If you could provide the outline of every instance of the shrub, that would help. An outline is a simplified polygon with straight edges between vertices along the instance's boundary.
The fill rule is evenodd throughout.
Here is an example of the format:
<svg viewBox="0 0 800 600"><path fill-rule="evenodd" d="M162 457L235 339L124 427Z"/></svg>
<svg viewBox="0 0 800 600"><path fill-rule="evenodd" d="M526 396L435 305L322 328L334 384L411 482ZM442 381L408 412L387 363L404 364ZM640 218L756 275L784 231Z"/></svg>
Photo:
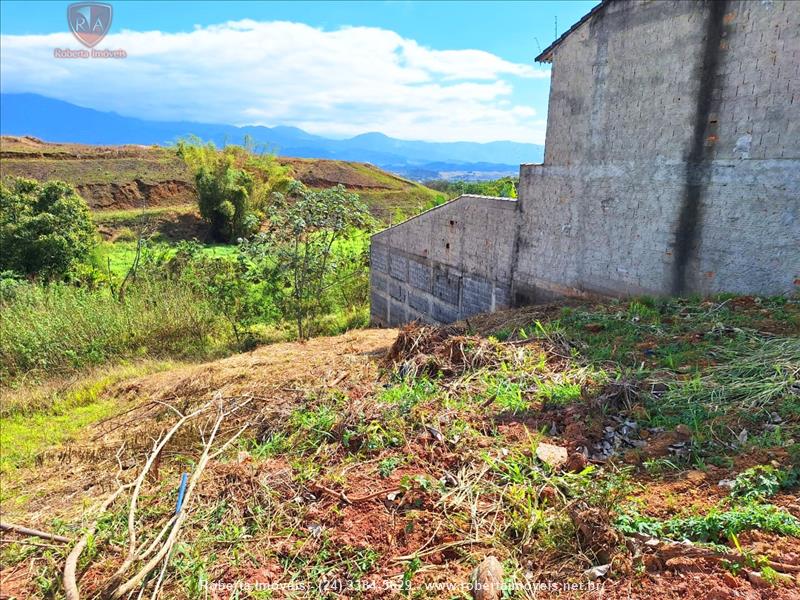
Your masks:
<svg viewBox="0 0 800 600"><path fill-rule="evenodd" d="M8 188L0 182L0 271L8 270L25 275L39 275L46 278L63 278L78 265L87 261L97 240L96 230L85 202L69 184L59 181L43 183L25 179L15 179Z"/></svg>
<svg viewBox="0 0 800 600"><path fill-rule="evenodd" d="M251 143L246 147L229 145L218 151L213 143L203 144L197 138L178 142L178 153L194 173L198 194L198 202L201 215L211 226L211 234L215 240L231 243L250 236L258 230L271 193L285 188L291 180L288 174L288 168L278 163L272 155L255 153Z"/></svg>
<svg viewBox="0 0 800 600"><path fill-rule="evenodd" d="M295 181L290 187L287 195L275 194L273 203L269 208L269 230L242 246L244 258L256 266L256 277L269 285L276 307L283 319L295 323L299 339L305 339L314 334L320 316L333 310L337 306L350 309L366 301L367 277L365 246L358 239L363 236L363 229L371 226L372 221L367 208L356 194L348 192L341 185L325 190L312 190Z"/></svg>
<svg viewBox="0 0 800 600"><path fill-rule="evenodd" d="M735 498L740 498L746 500L767 498L774 495L787 485L789 478L788 474L770 465L757 465L742 472L735 479L730 494Z"/></svg>

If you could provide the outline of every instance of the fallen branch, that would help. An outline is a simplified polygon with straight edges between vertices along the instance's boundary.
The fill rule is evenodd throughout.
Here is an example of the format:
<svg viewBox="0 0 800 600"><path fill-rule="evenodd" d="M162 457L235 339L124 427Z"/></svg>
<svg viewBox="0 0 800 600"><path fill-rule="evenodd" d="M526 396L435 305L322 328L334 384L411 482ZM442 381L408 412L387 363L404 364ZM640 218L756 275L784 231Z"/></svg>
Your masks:
<svg viewBox="0 0 800 600"><path fill-rule="evenodd" d="M399 488L393 488L382 490L359 497L348 497L343 490L338 492L319 483L313 484L313 489L320 491L347 504L351 504L371 500L384 495L401 492L403 490Z"/></svg>
<svg viewBox="0 0 800 600"><path fill-rule="evenodd" d="M100 506L97 517L85 533L76 544L66 559L63 576L63 583L67 600L79 600L80 596L76 581L76 575L78 559L88 543L89 538L94 534L100 517L111 505L123 491L133 486L132 483L122 486L115 492L108 497L104 503Z"/></svg>
<svg viewBox="0 0 800 600"><path fill-rule="evenodd" d="M35 542L27 540L20 540L5 538L0 539L0 544L19 544L45 548L61 548L63 547L55 544L48 544Z"/></svg>
<svg viewBox="0 0 800 600"><path fill-rule="evenodd" d="M222 411L221 399L218 399L219 407L218 415L200 458L188 484L185 494L183 505L174 522L171 530L165 542L150 560L133 576L114 590L110 596L114 600L124 597L141 585L147 576L168 556L177 540L179 533L188 513L188 508L195 488L211 456L210 450L221 424L227 413Z"/></svg>
<svg viewBox="0 0 800 600"><path fill-rule="evenodd" d="M23 535L35 537L63 543L68 543L72 542L69 538L14 524L6 522L0 522L0 530L9 531Z"/></svg>
<svg viewBox="0 0 800 600"><path fill-rule="evenodd" d="M134 483L134 489L129 507L128 522L129 543L127 557L111 577L109 581L109 586L113 586L138 558L136 539L136 525L135 527L137 505L142 485L148 473L168 442L187 421L201 414L209 408L212 401L209 401L200 408L189 415L185 415L179 412L174 407L168 406L178 414L179 419L173 426L154 446L143 468Z"/></svg>

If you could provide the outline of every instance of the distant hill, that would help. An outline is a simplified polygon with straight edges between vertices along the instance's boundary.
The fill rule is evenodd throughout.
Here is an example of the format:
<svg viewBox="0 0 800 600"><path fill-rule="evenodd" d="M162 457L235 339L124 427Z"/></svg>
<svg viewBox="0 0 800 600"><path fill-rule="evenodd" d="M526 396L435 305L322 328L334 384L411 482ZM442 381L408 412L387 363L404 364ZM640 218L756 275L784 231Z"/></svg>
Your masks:
<svg viewBox="0 0 800 600"><path fill-rule="evenodd" d="M194 209L196 194L192 177L186 165L173 150L164 147L135 145L105 146L48 143L32 137L2 136L0 143L0 177L21 176L42 180L61 179L73 184L95 211L136 211L145 207L151 210L170 208ZM440 197L439 193L414 182L384 171L373 165L351 161L278 157L279 161L290 166L294 177L311 187L320 188L341 184L360 195L375 216L387 223L398 211L408 216L415 214L431 202Z"/></svg>
<svg viewBox="0 0 800 600"><path fill-rule="evenodd" d="M370 163L404 176L416 179L447 178L488 179L517 174L521 163L541 162L543 154L542 145L502 141L486 143L461 142L439 143L400 140L378 133L369 133L340 140L313 135L294 127L235 126L186 122L149 121L81 107L65 102L33 94L1 94L0 99L0 134L33 137L55 142L67 142L97 145L116 144L170 144L183 137L194 135L219 144L242 143L246 135L281 156L305 158L323 158Z"/></svg>

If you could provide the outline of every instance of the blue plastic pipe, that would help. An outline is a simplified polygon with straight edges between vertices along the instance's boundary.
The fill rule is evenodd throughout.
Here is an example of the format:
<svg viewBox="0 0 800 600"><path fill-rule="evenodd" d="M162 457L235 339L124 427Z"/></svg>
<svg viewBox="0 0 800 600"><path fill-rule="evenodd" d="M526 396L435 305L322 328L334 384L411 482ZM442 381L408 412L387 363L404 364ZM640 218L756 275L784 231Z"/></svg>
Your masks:
<svg viewBox="0 0 800 600"><path fill-rule="evenodd" d="M176 509L176 515L180 512L183 503L185 491L188 479L188 473L183 473L182 476L180 486L178 491L178 495Z"/></svg>

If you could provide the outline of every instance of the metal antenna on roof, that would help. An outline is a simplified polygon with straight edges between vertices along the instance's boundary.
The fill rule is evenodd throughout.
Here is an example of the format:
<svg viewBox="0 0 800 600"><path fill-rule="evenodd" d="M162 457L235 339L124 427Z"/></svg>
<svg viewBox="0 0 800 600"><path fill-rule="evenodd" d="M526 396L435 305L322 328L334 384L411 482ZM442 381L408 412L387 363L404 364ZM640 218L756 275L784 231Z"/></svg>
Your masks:
<svg viewBox="0 0 800 600"><path fill-rule="evenodd" d="M536 42L539 53L541 54L542 49L537 37L534 37L535 42Z"/></svg>
<svg viewBox="0 0 800 600"><path fill-rule="evenodd" d="M557 15L555 15L554 18L554 39L558 39L558 33Z"/></svg>

